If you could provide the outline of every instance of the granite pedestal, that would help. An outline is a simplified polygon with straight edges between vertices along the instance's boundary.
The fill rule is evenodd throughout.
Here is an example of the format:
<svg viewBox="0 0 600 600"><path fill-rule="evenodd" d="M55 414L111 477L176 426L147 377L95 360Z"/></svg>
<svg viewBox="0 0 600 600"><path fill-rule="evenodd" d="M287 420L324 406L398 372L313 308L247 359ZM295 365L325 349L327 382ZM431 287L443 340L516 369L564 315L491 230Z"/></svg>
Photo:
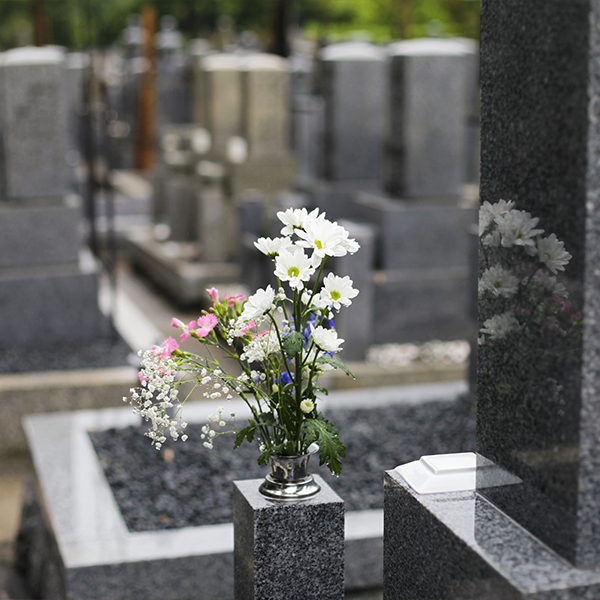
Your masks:
<svg viewBox="0 0 600 600"><path fill-rule="evenodd" d="M275 600L342 600L344 596L344 502L319 476L314 476L322 491L311 499L293 502L272 501L264 497L258 490L261 480L234 481L233 505L234 509L234 587L236 600L257 600L267 598Z"/></svg>

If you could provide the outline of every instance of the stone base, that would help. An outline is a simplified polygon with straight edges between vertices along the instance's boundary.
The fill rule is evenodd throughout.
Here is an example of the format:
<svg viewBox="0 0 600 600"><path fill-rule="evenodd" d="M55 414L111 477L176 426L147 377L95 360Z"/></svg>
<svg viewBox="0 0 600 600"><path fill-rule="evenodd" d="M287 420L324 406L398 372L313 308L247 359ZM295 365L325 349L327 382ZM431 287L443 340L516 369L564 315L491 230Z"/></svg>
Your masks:
<svg viewBox="0 0 600 600"><path fill-rule="evenodd" d="M0 275L0 338L16 344L31 343L37 340L43 344L66 341L92 340L106 335L109 327L98 306L98 277L96 272L81 272L75 264L66 268L62 265L50 267L24 269L20 272L4 270Z"/></svg>
<svg viewBox="0 0 600 600"><path fill-rule="evenodd" d="M575 569L474 491L422 494L416 493L395 470L385 472L384 485L384 600L526 600L591 600L600 597L600 569L592 570Z"/></svg>
<svg viewBox="0 0 600 600"><path fill-rule="evenodd" d="M459 206L457 199L449 200L432 199L410 200L393 199L373 193L362 192L357 194L354 203L355 218L374 225L378 228L376 247L377 264L383 269L425 269L467 267L469 263L469 252L470 248L468 236L469 225L477 221L477 208Z"/></svg>
<svg viewBox="0 0 600 600"><path fill-rule="evenodd" d="M275 600L342 600L344 596L344 502L318 475L315 479L322 491L311 499L293 502L273 501L264 497L258 489L263 479L234 481L233 503L234 515L234 587L236 600L260 600L268 598Z"/></svg>
<svg viewBox="0 0 600 600"><path fill-rule="evenodd" d="M141 231L130 234L127 238L127 251L132 264L143 273L158 287L168 294L172 300L180 306L188 306L208 301L205 289L214 286L237 283L240 276L238 264L232 263L218 263L196 262L185 257L182 252L183 247L175 242L157 242L150 233Z"/></svg>
<svg viewBox="0 0 600 600"><path fill-rule="evenodd" d="M382 271L375 273L373 320L373 343L377 344L427 341L435 339L450 341L460 339L470 339L475 325L469 314L469 297L471 288L468 268L448 268L446 269Z"/></svg>

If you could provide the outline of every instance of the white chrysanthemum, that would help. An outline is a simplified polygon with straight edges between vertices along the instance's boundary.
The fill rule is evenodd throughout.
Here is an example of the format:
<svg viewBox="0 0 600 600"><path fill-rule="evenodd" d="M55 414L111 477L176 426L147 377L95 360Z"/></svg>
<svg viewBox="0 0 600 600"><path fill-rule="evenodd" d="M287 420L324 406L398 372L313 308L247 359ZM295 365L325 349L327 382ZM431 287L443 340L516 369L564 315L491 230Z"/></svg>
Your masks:
<svg viewBox="0 0 600 600"><path fill-rule="evenodd" d="M329 306L332 306L339 311L342 305L347 306L351 305L351 299L357 296L359 291L352 287L352 281L349 276L340 277L330 272L323 280L323 287L320 292L322 300Z"/></svg>
<svg viewBox="0 0 600 600"><path fill-rule="evenodd" d="M297 246L293 246L288 249L284 249L277 257L275 263L276 267L274 273L281 281L288 281L291 288L301 290L304 288L304 282L308 281L315 271L312 261L304 252L303 249Z"/></svg>
<svg viewBox="0 0 600 600"><path fill-rule="evenodd" d="M326 308L330 305L325 301L323 299L320 293L316 293L313 297L309 290L305 290L302 295L302 300L303 304L308 306L310 301L310 305L319 310Z"/></svg>
<svg viewBox="0 0 600 600"><path fill-rule="evenodd" d="M277 216L284 225L280 233L285 236L290 236L299 230L303 230L309 220L313 220L317 218L319 212L318 208L308 213L306 208L295 209L290 208L285 211L281 211L277 213Z"/></svg>
<svg viewBox="0 0 600 600"><path fill-rule="evenodd" d="M313 341L319 349L325 352L330 352L335 353L341 350L341 345L344 341L344 339L338 337L336 329L325 329L323 326L311 327L311 336Z"/></svg>
<svg viewBox="0 0 600 600"><path fill-rule="evenodd" d="M255 247L260 251L271 258L275 258L280 253L282 249L292 246L292 242L289 237L282 237L273 239L269 238L261 237L254 242Z"/></svg>
<svg viewBox="0 0 600 600"><path fill-rule="evenodd" d="M499 230L494 230L493 232L482 237L481 242L485 247L500 247L501 237Z"/></svg>
<svg viewBox="0 0 600 600"><path fill-rule="evenodd" d="M259 289L252 295L248 298L244 306L240 319L245 322L250 321L264 315L264 313L273 308L273 304L275 296L275 292L269 284L266 289Z"/></svg>
<svg viewBox="0 0 600 600"><path fill-rule="evenodd" d="M346 248L346 249L349 254L353 254L359 250L360 246L356 240L352 238L349 238L349 232L344 228L344 236L341 242L340 242L342 246Z"/></svg>
<svg viewBox="0 0 600 600"><path fill-rule="evenodd" d="M492 222L498 217L505 214L514 208L514 202L512 201L500 200L493 204L487 201L482 204L479 211L479 235L481 236Z"/></svg>
<svg viewBox="0 0 600 600"><path fill-rule="evenodd" d="M240 358L249 362L262 362L270 355L279 351L279 344L277 335L275 331L265 331L257 334L252 341L247 344Z"/></svg>
<svg viewBox="0 0 600 600"><path fill-rule="evenodd" d="M297 245L314 249L313 257L317 259L322 259L326 256L343 256L348 252L347 248L348 242L348 234L346 230L335 222L331 222L323 218L319 218L307 222L304 231L298 230L299 239Z"/></svg>
<svg viewBox="0 0 600 600"><path fill-rule="evenodd" d="M510 313L503 313L486 320L481 328L480 333L489 335L491 339L497 339L505 337L508 333L519 330L519 324L515 316Z"/></svg>
<svg viewBox="0 0 600 600"><path fill-rule="evenodd" d="M498 266L494 266L485 270L480 277L478 289L480 294L488 291L497 296L508 297L512 296L517 292L519 280L508 270Z"/></svg>
<svg viewBox="0 0 600 600"><path fill-rule="evenodd" d="M564 285L557 280L556 278L541 270L534 276L534 282L542 287L550 295L555 298L568 298L568 293Z"/></svg>
<svg viewBox="0 0 600 600"><path fill-rule="evenodd" d="M558 240L555 234L551 234L546 238L540 238L537 242L537 248L539 259L555 274L559 271L564 271L564 268L573 256L564 249L564 243Z"/></svg>
<svg viewBox="0 0 600 600"><path fill-rule="evenodd" d="M542 229L534 229L540 219L536 218L532 218L529 212L524 211L512 210L502 215L495 218L495 222L501 235L501 245L505 247L518 246L522 246L526 249L535 249L535 242L534 237L544 232Z"/></svg>

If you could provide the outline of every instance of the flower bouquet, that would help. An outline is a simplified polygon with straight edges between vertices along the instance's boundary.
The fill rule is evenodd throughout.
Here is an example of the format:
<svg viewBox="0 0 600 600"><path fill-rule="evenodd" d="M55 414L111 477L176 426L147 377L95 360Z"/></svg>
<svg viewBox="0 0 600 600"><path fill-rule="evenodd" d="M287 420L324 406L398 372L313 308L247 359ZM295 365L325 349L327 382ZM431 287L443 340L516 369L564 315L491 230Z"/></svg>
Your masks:
<svg viewBox="0 0 600 600"><path fill-rule="evenodd" d="M339 224L329 221L316 209L309 213L306 209L288 209L277 214L284 226L278 239L260 238L255 243L256 247L274 261L277 290L269 285L248 297L227 295L221 300L215 288L207 290L213 305L196 320L186 324L174 317L172 325L180 330L182 342L191 336L207 348L207 357L183 350L172 336L160 345L141 353L140 387L132 389L130 398L125 398L150 425L146 434L158 449L168 437L186 439L182 410L183 405L194 389L202 385L206 398L230 400L236 393L250 408L251 418L239 429L233 415L220 406L217 414L211 415L203 429L204 446L210 449L218 436L230 433L235 435L234 447L239 447L244 441L257 443L260 452L258 462L266 465L273 456L296 457L308 454L318 445L320 462L336 474L340 473L345 450L336 429L318 409L319 395L328 392L317 383L326 370L340 369L351 375L346 366L334 357L344 340L339 338L333 324L334 313L349 304L358 293L349 277L325 272L326 259L356 252L359 246ZM185 397L179 393L182 386L188 387ZM225 360L236 369L224 368Z"/></svg>

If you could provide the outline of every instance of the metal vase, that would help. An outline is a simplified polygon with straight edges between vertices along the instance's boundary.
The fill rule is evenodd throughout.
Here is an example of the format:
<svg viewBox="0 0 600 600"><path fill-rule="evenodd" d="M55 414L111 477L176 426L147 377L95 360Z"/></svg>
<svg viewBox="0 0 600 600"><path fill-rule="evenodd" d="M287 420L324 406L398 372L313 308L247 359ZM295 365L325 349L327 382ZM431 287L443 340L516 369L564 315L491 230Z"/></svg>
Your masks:
<svg viewBox="0 0 600 600"><path fill-rule="evenodd" d="M312 452L301 456L288 456L270 455L270 472L259 488L259 492L270 499L282 501L290 501L301 500L313 497L320 492L321 488L315 481L313 477L308 471L308 462Z"/></svg>

